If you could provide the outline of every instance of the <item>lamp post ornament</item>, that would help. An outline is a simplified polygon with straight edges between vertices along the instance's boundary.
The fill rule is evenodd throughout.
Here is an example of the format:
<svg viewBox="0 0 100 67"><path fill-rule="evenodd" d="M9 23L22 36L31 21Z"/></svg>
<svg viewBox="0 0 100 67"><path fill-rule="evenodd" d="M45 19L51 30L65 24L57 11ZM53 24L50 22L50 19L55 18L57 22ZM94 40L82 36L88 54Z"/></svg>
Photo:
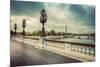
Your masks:
<svg viewBox="0 0 100 67"><path fill-rule="evenodd" d="M44 25L47 20L47 17L46 12L43 8L40 13L41 14L40 19L41 24L42 22L42 29L41 36L44 37L46 36Z"/></svg>
<svg viewBox="0 0 100 67"><path fill-rule="evenodd" d="M26 21L24 18L22 24L23 29L23 33L22 33L24 37L25 33Z"/></svg>

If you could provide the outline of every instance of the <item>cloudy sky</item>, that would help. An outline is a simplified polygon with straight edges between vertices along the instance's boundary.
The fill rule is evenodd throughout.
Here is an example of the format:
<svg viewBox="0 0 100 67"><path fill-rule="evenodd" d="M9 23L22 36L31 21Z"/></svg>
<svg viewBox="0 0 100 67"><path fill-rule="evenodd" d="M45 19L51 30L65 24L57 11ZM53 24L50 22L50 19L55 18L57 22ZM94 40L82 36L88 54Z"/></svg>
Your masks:
<svg viewBox="0 0 100 67"><path fill-rule="evenodd" d="M48 31L52 29L53 29L57 32L60 31L58 32L63 32L65 31L65 27L66 25L68 29L68 32L75 33L94 33L95 29L95 6L93 5L83 5L69 4L59 3L55 3L39 2L33 2L17 1L11 1L11 29L13 29L13 28L14 23L17 23L18 27L17 31L22 31L22 20L25 19L26 19L27 26L26 27L26 31L29 32L33 32L35 30L41 30L42 24L41 26L40 19L40 11L43 9L45 9L48 17L47 23L46 21L45 26L46 31Z"/></svg>

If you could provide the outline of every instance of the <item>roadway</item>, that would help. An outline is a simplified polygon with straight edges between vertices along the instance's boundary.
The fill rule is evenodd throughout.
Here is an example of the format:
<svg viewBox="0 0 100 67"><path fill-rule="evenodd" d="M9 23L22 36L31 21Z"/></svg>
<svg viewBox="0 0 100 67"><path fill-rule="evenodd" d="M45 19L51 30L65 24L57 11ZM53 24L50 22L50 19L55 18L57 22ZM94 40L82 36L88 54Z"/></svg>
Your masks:
<svg viewBox="0 0 100 67"><path fill-rule="evenodd" d="M11 56L10 54L11 58L11 66L22 66L33 65L37 65L52 64L67 63L71 63L82 62L68 57L62 56L62 55L47 51L42 49L38 49L28 44L22 43L24 42L20 42L13 40L11 40L11 47L10 45L11 50L10 48L11 54L10 52Z"/></svg>

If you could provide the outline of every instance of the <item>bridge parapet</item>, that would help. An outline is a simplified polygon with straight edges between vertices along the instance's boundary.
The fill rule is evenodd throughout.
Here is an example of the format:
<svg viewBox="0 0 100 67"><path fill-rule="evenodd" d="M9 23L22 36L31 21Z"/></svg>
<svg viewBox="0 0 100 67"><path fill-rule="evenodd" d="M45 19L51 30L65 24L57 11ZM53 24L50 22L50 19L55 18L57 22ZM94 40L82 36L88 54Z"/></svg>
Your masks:
<svg viewBox="0 0 100 67"><path fill-rule="evenodd" d="M63 49L75 52L79 52L83 54L85 54L91 56L95 56L95 45L93 44L80 43L72 42L61 41L51 40L45 39L46 43L46 46L50 46Z"/></svg>
<svg viewBox="0 0 100 67"><path fill-rule="evenodd" d="M32 41L32 45L34 43L35 44L36 42L36 45L33 46L40 46L38 47L46 50L52 51L56 53L56 52L63 55L62 53L64 53L65 57L66 55L69 56L67 54L71 55L69 57L71 56L72 59L73 57L78 60L83 61L95 61L95 44L80 43L74 42L69 42L60 40L52 39L45 38L43 41L44 41L44 44L41 44L41 41L39 37L25 37L26 41L28 39L31 43Z"/></svg>

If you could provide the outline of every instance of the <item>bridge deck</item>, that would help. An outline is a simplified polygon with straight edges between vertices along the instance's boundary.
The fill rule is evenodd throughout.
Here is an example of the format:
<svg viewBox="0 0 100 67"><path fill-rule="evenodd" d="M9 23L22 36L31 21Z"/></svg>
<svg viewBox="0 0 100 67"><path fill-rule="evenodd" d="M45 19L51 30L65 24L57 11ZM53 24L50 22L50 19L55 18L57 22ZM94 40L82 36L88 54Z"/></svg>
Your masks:
<svg viewBox="0 0 100 67"><path fill-rule="evenodd" d="M29 65L33 65L48 64L53 64L57 63L55 64L62 63L69 63L82 62L68 57L66 57L61 55L51 52L41 49L34 48L34 47L28 44L22 43L23 42L18 42L13 40L13 42L11 39L11 66L20 66Z"/></svg>

